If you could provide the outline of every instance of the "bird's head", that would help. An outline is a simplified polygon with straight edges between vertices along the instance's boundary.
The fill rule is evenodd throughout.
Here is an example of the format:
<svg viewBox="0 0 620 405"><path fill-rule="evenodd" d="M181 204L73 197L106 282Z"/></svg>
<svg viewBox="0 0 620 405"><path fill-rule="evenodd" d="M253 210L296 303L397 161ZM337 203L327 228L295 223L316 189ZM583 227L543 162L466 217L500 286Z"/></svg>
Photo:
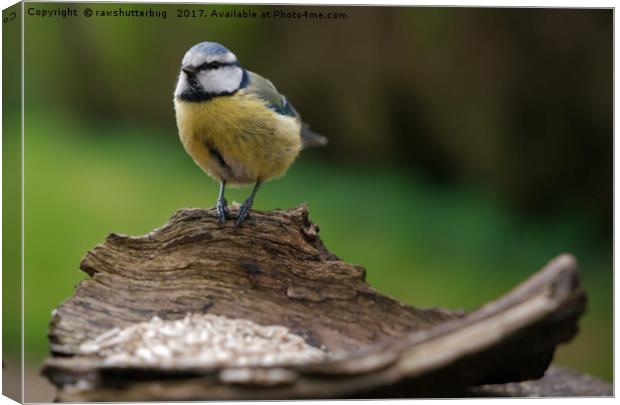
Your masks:
<svg viewBox="0 0 620 405"><path fill-rule="evenodd" d="M238 62L236 56L225 47L215 42L202 42L190 48L185 54L182 60L178 82L174 93L174 97L188 101L203 101L217 96L234 94L242 86L247 79L247 74Z"/></svg>

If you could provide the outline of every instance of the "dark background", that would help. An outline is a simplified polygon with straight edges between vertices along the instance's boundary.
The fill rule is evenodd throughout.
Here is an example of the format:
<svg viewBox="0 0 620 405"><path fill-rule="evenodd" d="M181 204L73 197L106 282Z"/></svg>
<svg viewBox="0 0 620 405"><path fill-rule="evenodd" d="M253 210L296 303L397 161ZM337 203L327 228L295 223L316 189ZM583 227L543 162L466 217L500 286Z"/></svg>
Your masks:
<svg viewBox="0 0 620 405"><path fill-rule="evenodd" d="M41 57L28 83L45 82L37 97L53 99L55 107L65 107L83 118L110 122L137 121L174 133L174 120L170 120L170 95L182 54L192 44L205 40L219 41L234 51L246 67L272 79L292 99L307 121L333 139L324 156L341 162L403 165L407 170L444 184L474 182L512 207L528 214L550 214L562 206L588 210L606 236L611 236L612 200L612 14L610 10L408 8L386 7L334 8L348 13L347 20L176 19L175 6L168 8L167 19L89 18L57 26L57 36L45 39L47 45L27 48ZM324 7L288 7L293 10L330 11ZM210 10L214 7L197 6L188 8Z"/></svg>

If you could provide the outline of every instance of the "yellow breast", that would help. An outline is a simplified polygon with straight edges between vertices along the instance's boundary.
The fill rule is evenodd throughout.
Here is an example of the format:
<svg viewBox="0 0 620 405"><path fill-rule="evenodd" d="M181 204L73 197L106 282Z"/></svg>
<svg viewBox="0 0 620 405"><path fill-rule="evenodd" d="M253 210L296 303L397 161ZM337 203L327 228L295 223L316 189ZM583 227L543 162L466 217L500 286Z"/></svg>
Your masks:
<svg viewBox="0 0 620 405"><path fill-rule="evenodd" d="M294 117L283 116L268 108L266 104L255 95L246 93L243 89L230 96L222 96L201 102L191 102L174 99L177 124L181 140L186 150L198 165L214 178L233 184L244 184L259 181L264 181L282 175L293 162L301 149L300 124Z"/></svg>

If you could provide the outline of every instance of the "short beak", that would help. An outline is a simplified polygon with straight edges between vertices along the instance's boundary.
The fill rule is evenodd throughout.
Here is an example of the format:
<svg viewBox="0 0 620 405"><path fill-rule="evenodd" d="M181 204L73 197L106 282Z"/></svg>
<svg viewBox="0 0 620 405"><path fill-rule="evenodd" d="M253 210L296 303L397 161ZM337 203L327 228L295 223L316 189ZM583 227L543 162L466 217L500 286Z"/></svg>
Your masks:
<svg viewBox="0 0 620 405"><path fill-rule="evenodd" d="M181 70L185 73L190 76L194 75L196 72L195 68L193 66L189 65L185 65L181 67Z"/></svg>

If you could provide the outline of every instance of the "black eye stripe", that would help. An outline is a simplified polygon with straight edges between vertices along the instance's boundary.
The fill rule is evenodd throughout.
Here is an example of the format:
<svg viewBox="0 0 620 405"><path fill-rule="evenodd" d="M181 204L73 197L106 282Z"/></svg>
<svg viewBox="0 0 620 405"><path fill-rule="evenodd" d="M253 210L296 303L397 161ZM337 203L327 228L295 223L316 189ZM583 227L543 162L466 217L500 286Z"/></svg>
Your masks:
<svg viewBox="0 0 620 405"><path fill-rule="evenodd" d="M215 61L215 62L204 63L196 68L198 69L196 70L213 70L218 69L222 67L234 66L238 66L237 62L224 63Z"/></svg>

